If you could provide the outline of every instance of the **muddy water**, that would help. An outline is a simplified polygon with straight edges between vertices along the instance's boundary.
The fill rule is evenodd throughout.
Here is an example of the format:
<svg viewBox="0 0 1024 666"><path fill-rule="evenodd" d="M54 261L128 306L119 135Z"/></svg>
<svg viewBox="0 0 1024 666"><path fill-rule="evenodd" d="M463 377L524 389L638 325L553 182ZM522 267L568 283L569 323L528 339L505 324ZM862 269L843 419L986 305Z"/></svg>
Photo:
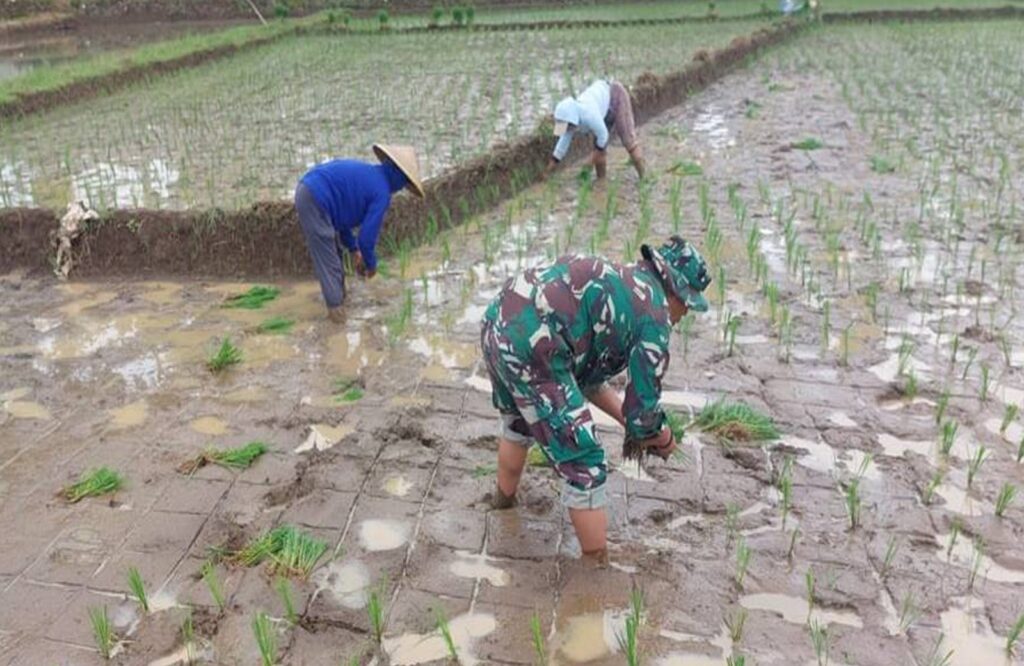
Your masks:
<svg viewBox="0 0 1024 666"><path fill-rule="evenodd" d="M383 649L387 653L390 663L396 666L410 666L444 660L449 654L444 638L436 631L425 634L410 633L394 637L385 637L383 641ZM459 663L471 665L480 663L473 653L474 641L489 635L496 630L497 624L493 616L485 613L476 613L457 616L449 620L449 631L459 656Z"/></svg>
<svg viewBox="0 0 1024 666"><path fill-rule="evenodd" d="M399 521L384 519L373 519L363 521L358 528L359 541L363 548L372 552L393 550L404 546L408 541L410 534L410 525Z"/></svg>
<svg viewBox="0 0 1024 666"><path fill-rule="evenodd" d="M369 597L369 589L371 585L371 575L369 569L362 561L349 559L345 561L334 560L326 566L318 569L312 574L312 581L316 588L318 594L326 594L332 602L345 608L358 609L365 607Z"/></svg>

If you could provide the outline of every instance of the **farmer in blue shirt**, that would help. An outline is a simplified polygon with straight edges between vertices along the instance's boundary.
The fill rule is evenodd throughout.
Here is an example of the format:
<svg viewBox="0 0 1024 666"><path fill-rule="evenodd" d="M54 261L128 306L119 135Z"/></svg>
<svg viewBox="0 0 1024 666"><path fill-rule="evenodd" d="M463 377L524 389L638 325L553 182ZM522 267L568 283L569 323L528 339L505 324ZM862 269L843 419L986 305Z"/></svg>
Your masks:
<svg viewBox="0 0 1024 666"><path fill-rule="evenodd" d="M598 80L593 83L576 98L567 97L557 104L554 113L554 133L558 140L545 173L550 173L567 154L575 134L579 132L592 134L594 138L594 148L592 160L598 178L604 178L606 170L606 150L613 130L618 134L631 159L639 177L644 177L645 166L636 133L635 121L629 93L621 83L613 81Z"/></svg>
<svg viewBox="0 0 1024 666"><path fill-rule="evenodd" d="M341 308L344 298L344 273L339 244L351 255L356 272L370 279L376 274L377 262L375 251L384 216L391 203L392 194L406 187L422 198L425 193L419 177L415 151L409 146L392 146L376 144L373 149L381 163L376 165L354 160L333 160L315 166L300 179L295 192L295 206L327 307L329 318L337 323L344 320ZM358 228L358 239L352 232Z"/></svg>

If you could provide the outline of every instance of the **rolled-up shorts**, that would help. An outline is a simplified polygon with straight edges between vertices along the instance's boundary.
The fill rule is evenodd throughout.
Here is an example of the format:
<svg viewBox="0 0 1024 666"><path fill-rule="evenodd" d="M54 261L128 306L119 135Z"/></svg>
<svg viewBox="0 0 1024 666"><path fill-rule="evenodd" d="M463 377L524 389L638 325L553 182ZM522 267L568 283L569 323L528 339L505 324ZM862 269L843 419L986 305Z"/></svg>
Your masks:
<svg viewBox="0 0 1024 666"><path fill-rule="evenodd" d="M610 130L615 130L627 151L632 151L638 143L634 115L630 96L625 87L620 82L610 82L610 104L608 117L606 124Z"/></svg>
<svg viewBox="0 0 1024 666"><path fill-rule="evenodd" d="M614 131L622 141L627 151L633 151L637 144L637 127L636 120L633 116L633 103L629 92L623 84L613 80L609 85L611 92L611 100L608 106L608 116L603 120L609 131Z"/></svg>
<svg viewBox="0 0 1024 666"><path fill-rule="evenodd" d="M521 326L505 326L488 315L482 323L481 348L492 386L492 402L500 413L502 438L527 448L536 440L562 482L561 498L564 506L574 509L594 509L604 507L608 502L605 486L607 467L605 452L596 435L593 420L586 402L585 393L572 373L571 353L567 348L548 355L518 353L512 338L525 332ZM544 331L535 329L529 336L545 335Z"/></svg>

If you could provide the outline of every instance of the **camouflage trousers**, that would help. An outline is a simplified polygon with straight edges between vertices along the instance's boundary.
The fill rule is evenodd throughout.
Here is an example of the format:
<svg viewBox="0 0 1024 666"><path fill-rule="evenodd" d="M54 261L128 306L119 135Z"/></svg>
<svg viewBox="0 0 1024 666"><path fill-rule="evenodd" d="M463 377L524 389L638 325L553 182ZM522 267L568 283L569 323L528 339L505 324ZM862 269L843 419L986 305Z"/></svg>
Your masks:
<svg viewBox="0 0 1024 666"><path fill-rule="evenodd" d="M502 438L522 446L537 442L563 482L562 501L565 506L576 509L599 508L607 504L605 485L607 470L605 452L597 437L584 392L572 371L572 354L567 346L556 347L553 353L532 353L538 336L551 336L551 332L538 329L527 331L521 323L540 320L535 311L515 322L499 322L487 315L482 323L481 346L492 386L492 400L502 417Z"/></svg>

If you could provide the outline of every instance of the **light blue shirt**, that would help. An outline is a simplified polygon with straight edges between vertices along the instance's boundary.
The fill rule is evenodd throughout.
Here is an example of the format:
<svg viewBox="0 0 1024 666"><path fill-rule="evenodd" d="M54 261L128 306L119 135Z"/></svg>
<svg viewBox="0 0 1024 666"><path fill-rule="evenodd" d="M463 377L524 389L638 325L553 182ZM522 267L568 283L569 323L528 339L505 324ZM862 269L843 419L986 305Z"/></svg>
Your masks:
<svg viewBox="0 0 1024 666"><path fill-rule="evenodd" d="M602 151L607 147L609 139L609 132L604 120L610 110L610 85L608 81L598 80L593 83L576 98L575 103L579 116L579 121L575 129L571 127L559 138L554 150L553 157L560 162L569 150L574 134L578 132L594 134L595 140L595 146Z"/></svg>

